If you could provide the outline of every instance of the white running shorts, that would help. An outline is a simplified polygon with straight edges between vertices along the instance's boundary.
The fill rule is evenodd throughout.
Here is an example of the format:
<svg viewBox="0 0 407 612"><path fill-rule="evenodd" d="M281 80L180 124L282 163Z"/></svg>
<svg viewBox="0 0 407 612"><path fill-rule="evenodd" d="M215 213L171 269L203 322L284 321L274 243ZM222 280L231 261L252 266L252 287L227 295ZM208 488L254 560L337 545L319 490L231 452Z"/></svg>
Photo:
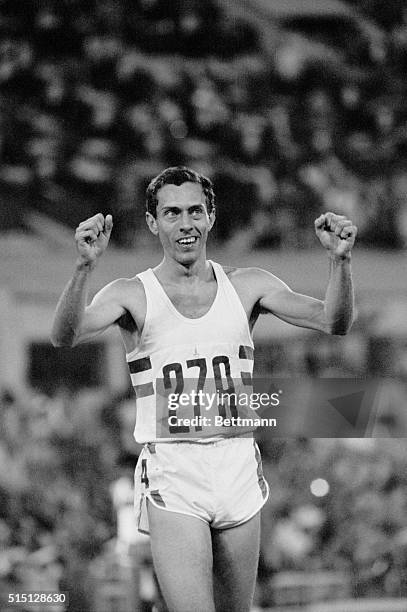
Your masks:
<svg viewBox="0 0 407 612"><path fill-rule="evenodd" d="M260 453L255 440L251 437L233 437L200 443L192 442L149 443L145 445L139 457L135 472L135 510L138 529L144 533L149 533L147 510L147 498L155 506L164 510L194 516L206 522L213 528L222 529L233 527L246 522L256 514L266 502L269 494L269 487L263 475Z"/></svg>

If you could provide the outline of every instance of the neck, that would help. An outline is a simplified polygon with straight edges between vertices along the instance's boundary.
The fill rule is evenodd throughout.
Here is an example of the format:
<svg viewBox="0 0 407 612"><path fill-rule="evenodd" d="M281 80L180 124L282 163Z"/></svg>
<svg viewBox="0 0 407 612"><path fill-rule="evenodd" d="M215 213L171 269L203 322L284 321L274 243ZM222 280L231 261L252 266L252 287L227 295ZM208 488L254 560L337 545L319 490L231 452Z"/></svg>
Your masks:
<svg viewBox="0 0 407 612"><path fill-rule="evenodd" d="M206 258L206 253L202 253L202 256L195 261L189 264L184 264L177 261L164 255L164 257L160 264L154 270L163 278L171 282L179 282L183 280L206 280L210 271L210 265Z"/></svg>

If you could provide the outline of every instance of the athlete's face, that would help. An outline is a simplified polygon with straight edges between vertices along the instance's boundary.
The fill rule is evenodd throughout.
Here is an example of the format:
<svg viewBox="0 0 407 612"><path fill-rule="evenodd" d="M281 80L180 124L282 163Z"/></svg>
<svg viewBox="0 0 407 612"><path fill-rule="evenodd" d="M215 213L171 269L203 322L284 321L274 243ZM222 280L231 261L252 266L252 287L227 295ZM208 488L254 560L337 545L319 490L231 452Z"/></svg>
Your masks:
<svg viewBox="0 0 407 612"><path fill-rule="evenodd" d="M147 222L150 229L154 234L158 235L166 255L183 264L189 264L194 262L204 250L208 234L213 225L215 217L214 213L208 214L205 195L200 184L190 182L186 182L179 186L171 184L164 185L157 193L157 201L158 199L156 218L147 212Z"/></svg>

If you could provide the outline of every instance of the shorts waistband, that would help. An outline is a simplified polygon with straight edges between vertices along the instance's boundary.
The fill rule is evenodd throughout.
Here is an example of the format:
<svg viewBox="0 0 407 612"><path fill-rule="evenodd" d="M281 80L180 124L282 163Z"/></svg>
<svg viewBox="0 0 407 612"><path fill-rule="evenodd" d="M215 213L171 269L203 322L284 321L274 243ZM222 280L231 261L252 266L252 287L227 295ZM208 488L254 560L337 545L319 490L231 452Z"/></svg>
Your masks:
<svg viewBox="0 0 407 612"><path fill-rule="evenodd" d="M157 442L149 442L144 445L151 453L155 453L155 447L158 445L164 445L168 446L173 445L188 445L198 447L209 445L217 446L227 444L236 443L244 439L252 440L255 438L251 432L248 434L244 434L240 436L235 436L225 437L214 439L181 440L176 440Z"/></svg>

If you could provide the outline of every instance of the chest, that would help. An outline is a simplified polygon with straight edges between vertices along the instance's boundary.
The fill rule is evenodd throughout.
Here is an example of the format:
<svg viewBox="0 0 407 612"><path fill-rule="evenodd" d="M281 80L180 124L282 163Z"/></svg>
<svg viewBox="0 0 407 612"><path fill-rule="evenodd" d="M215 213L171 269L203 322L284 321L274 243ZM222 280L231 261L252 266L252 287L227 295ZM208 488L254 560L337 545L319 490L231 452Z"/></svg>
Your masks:
<svg viewBox="0 0 407 612"><path fill-rule="evenodd" d="M169 285L162 286L172 304L179 313L184 316L192 319L204 316L210 309L216 297L217 289L217 285L215 281L204 283L193 287L177 287Z"/></svg>

